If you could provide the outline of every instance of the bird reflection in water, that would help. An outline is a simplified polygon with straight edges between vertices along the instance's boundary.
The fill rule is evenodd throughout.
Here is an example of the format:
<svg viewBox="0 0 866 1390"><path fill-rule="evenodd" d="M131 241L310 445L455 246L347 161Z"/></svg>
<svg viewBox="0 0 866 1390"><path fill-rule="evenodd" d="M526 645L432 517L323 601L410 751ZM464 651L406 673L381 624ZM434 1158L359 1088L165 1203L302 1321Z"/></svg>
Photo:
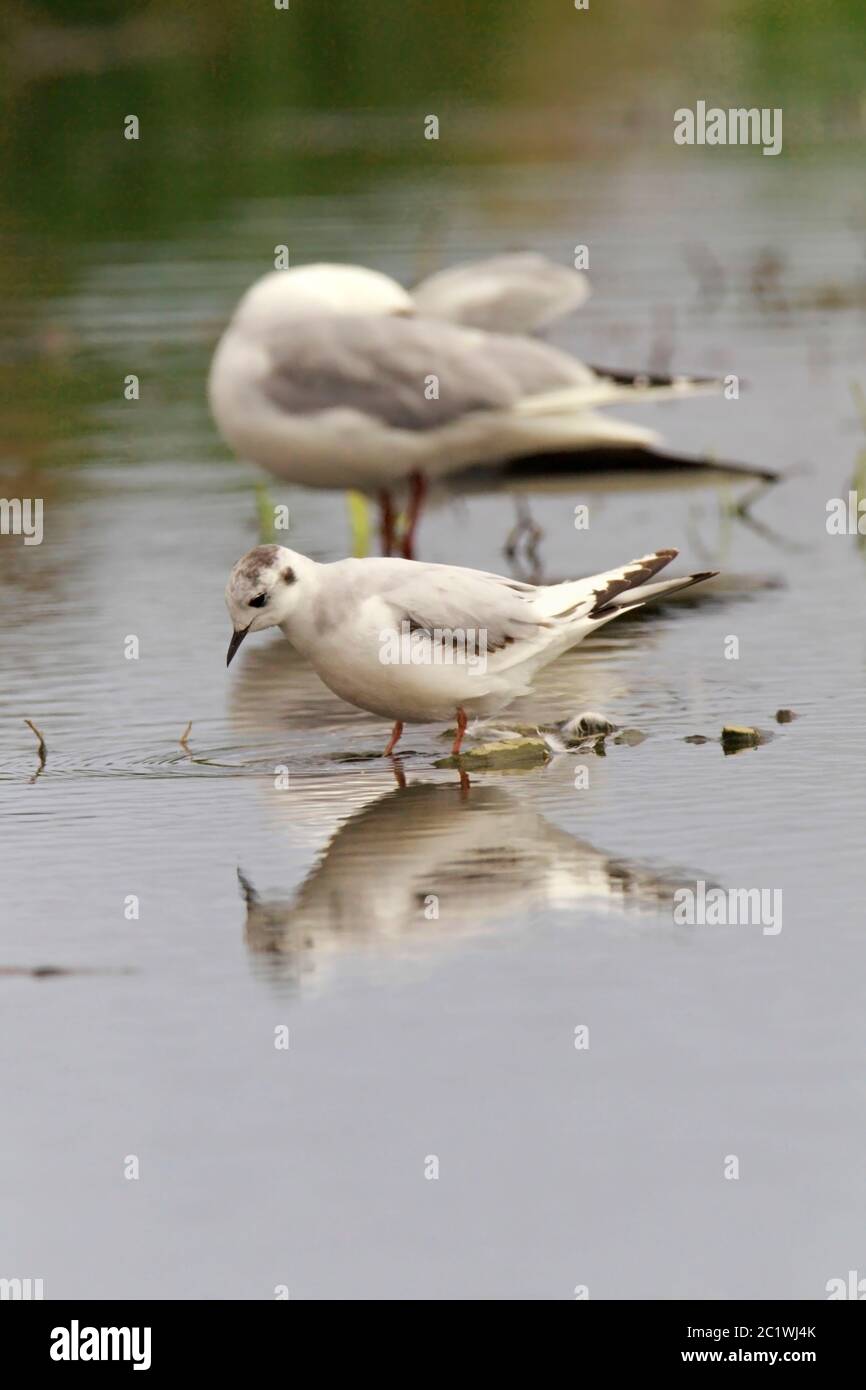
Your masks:
<svg viewBox="0 0 866 1390"><path fill-rule="evenodd" d="M292 899L260 895L245 872L237 871L246 910L245 941L257 964L273 979L295 984L318 983L332 971L341 952L373 950L389 958L438 949L496 930L501 924L550 910L637 915L670 915L674 891L695 875L654 869L609 854L557 827L536 809L500 787L472 786L470 795L463 783L399 785L355 813L340 827Z"/></svg>

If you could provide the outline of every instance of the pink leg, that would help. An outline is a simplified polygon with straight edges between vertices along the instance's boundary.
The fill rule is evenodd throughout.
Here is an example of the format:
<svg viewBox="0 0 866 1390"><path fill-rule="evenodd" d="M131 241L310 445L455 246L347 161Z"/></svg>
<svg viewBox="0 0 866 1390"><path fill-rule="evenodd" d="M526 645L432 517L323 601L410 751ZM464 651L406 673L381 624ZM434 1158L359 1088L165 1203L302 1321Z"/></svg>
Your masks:
<svg viewBox="0 0 866 1390"><path fill-rule="evenodd" d="M393 751L403 732L403 723L397 720L394 725L390 739L384 751L383 756L389 756Z"/></svg>
<svg viewBox="0 0 866 1390"><path fill-rule="evenodd" d="M460 752L463 737L466 730L468 719L466 714L462 707L459 707L457 711L457 732L452 747L452 756L458 756Z"/></svg>
<svg viewBox="0 0 866 1390"><path fill-rule="evenodd" d="M383 556L390 556L394 548L395 534L395 519L391 496L389 492L383 489L379 494L381 550Z"/></svg>
<svg viewBox="0 0 866 1390"><path fill-rule="evenodd" d="M426 480L422 474L416 472L411 475L410 482L410 494L407 523L402 542L402 553L404 558L412 559L414 555L415 537L426 492Z"/></svg>

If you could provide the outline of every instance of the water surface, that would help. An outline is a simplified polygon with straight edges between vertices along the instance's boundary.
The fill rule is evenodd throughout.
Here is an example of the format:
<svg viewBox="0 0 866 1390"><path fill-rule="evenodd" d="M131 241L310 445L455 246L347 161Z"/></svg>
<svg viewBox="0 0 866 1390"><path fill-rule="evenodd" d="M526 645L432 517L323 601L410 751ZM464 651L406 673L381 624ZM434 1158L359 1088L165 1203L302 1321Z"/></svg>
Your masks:
<svg viewBox="0 0 866 1390"><path fill-rule="evenodd" d="M857 538L827 535L826 499L844 495L863 466L864 208L847 133L773 161L749 150L675 154L610 96L569 124L543 97L448 96L463 142L422 159L400 109L285 106L271 90L233 117L230 159L196 137L210 128L196 108L180 123L161 105L160 151L141 146L150 181L138 185L107 149L110 100L122 77L109 66L100 76L54 75L28 87L34 118L47 119L66 84L78 139L113 182L98 192L79 168L53 189L47 150L27 183L21 145L4 223L14 234L4 311L3 495L45 498L44 545L1 540L0 812L3 873L0 1037L4 1058L0 1274L44 1278L46 1296L271 1298L278 1284L300 1298L569 1298L580 1283L595 1297L813 1297L864 1258L861 881L865 557ZM210 350L235 298L287 239L297 257L367 261L404 280L457 258L528 245L567 262L578 242L590 246L594 296L555 338L593 362L740 375L740 399L669 403L651 412L672 451L757 463L787 475L737 513L747 488L717 477L581 478L528 494L546 577L586 574L662 546L679 546L682 566L721 569L723 580L643 617L616 624L545 672L513 718L545 725L591 707L647 736L524 771L476 773L466 793L436 727L407 729L397 775L380 757L386 726L332 697L278 633L250 642L227 674L224 578L258 534L253 470L229 457L210 423L202 391ZM423 558L502 570L515 498L495 488L439 499L420 530ZM783 930L675 926L672 892L694 880L783 891ZM272 499L291 506L290 545L324 560L345 555L350 536L344 499L271 484ZM773 733L763 746L726 757L716 738L731 721ZM27 717L44 732L48 758L42 771ZM590 503L590 530L574 530L574 505ZM140 376L141 400L123 400L126 374ZM723 1179L726 1156L739 1157L740 1181ZM161 57L126 73L169 73ZM127 1155L139 1157L140 1180L124 1180Z"/></svg>

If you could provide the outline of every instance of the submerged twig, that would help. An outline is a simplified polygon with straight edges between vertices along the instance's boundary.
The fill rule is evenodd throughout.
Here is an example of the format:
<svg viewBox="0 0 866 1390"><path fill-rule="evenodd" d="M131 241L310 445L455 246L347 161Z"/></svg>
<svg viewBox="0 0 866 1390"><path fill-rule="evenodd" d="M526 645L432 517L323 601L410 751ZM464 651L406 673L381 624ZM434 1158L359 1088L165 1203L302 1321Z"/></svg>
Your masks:
<svg viewBox="0 0 866 1390"><path fill-rule="evenodd" d="M42 979L56 977L106 975L127 975L135 973L134 969L130 967L111 968L109 969L68 967L49 965L31 967L27 966L0 966L0 977L18 976Z"/></svg>
<svg viewBox="0 0 866 1390"><path fill-rule="evenodd" d="M44 737L40 729L29 718L25 718L24 721L34 734L38 740L38 746L39 766L35 777L39 775L45 767L47 759L47 748Z"/></svg>
<svg viewBox="0 0 866 1390"><path fill-rule="evenodd" d="M808 547L802 543L790 539L764 522L757 519L751 514L751 508L754 503L768 492L773 485L765 480L759 480L740 500L723 504L725 514L741 522L755 533L770 543L787 552L793 554L805 551ZM794 476L793 472L786 477Z"/></svg>
<svg viewBox="0 0 866 1390"><path fill-rule="evenodd" d="M191 750L188 743L188 738L193 726L192 721L189 721L179 740L179 744L187 753L191 754Z"/></svg>

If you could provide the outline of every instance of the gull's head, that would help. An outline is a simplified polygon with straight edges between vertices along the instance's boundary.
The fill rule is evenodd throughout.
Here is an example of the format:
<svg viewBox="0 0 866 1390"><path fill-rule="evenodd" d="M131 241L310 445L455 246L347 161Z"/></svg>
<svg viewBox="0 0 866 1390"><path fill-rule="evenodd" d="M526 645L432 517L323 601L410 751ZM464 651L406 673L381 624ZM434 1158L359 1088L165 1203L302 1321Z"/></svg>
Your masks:
<svg viewBox="0 0 866 1390"><path fill-rule="evenodd" d="M282 546L272 544L257 546L241 558L231 571L225 593L225 597L233 631L227 654L227 666L231 661L247 634L281 624L289 618L299 602L312 562L305 557Z"/></svg>
<svg viewBox="0 0 866 1390"><path fill-rule="evenodd" d="M410 295L395 281L380 272L359 266L321 263L268 273L252 285L240 301L233 318L233 326L252 329L278 325L318 314L369 314L373 315L412 314L414 305Z"/></svg>

